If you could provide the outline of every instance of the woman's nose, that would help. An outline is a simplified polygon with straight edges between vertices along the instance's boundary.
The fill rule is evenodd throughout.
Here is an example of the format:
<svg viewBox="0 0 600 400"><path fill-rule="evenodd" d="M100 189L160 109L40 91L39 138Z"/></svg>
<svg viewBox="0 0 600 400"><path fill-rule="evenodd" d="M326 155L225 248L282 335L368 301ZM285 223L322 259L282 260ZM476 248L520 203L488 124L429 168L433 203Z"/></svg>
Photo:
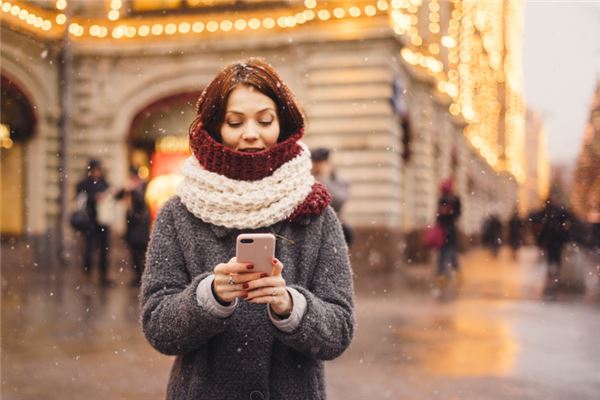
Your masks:
<svg viewBox="0 0 600 400"><path fill-rule="evenodd" d="M254 140L258 138L259 137L258 130L255 124L251 122L249 123L248 123L242 135L243 139L248 140Z"/></svg>

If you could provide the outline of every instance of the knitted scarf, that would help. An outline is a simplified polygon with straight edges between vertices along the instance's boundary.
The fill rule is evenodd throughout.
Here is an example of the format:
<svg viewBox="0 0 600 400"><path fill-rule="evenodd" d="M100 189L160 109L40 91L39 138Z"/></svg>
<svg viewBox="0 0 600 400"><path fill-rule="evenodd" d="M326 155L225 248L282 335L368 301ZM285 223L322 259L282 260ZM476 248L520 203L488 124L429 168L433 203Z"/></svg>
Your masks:
<svg viewBox="0 0 600 400"><path fill-rule="evenodd" d="M185 161L182 168L184 179L177 188L177 193L188 210L198 218L208 223L228 228L245 229L255 229L269 226L284 220L298 222L312 216L319 216L331 201L331 196L325 187L314 179L310 172L311 166L310 154L307 147L299 141L303 134L301 130L269 149L258 153L244 153L226 147L218 142L199 126L190 133L190 144L194 155Z"/></svg>

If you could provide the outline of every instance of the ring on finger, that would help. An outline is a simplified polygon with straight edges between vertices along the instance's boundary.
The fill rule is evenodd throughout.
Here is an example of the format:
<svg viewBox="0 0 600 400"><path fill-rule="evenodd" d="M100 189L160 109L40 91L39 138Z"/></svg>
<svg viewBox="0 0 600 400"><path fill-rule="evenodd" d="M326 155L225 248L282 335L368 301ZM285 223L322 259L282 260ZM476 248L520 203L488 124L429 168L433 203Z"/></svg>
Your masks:
<svg viewBox="0 0 600 400"><path fill-rule="evenodd" d="M274 286L272 293L272 301L274 304L275 300L275 298L276 290Z"/></svg>
<svg viewBox="0 0 600 400"><path fill-rule="evenodd" d="M230 275L229 277L228 284L231 285L235 285L236 283L233 277L233 276Z"/></svg>

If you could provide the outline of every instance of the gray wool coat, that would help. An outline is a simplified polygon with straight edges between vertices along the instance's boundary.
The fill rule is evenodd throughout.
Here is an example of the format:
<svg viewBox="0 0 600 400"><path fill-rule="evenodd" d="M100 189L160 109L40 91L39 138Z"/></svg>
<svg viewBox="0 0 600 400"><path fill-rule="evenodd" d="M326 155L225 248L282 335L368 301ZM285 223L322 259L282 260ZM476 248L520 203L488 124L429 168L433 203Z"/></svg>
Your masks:
<svg viewBox="0 0 600 400"><path fill-rule="evenodd" d="M176 355L167 390L167 399L228 399L277 400L326 399L323 362L337 357L350 345L354 328L352 279L347 250L340 224L334 211L330 206L318 217L305 225L282 222L258 231L276 233L276 257L284 264L283 279L306 298L306 309L298 327L290 333L285 333L274 326L268 316L266 306L239 301L233 314L226 318L217 317L202 308L196 297L198 283L211 274L215 266L235 256L235 240L240 231L208 224L192 215L177 196L165 203L157 217L147 255L147 263L142 286L142 323L145 336L153 347L166 355Z"/></svg>

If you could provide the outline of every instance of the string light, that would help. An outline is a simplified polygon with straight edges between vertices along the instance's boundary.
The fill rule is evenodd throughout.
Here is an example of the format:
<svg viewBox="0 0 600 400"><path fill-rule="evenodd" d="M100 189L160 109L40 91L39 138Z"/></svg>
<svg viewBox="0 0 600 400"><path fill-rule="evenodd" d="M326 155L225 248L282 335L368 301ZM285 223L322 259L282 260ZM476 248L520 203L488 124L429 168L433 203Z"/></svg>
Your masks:
<svg viewBox="0 0 600 400"><path fill-rule="evenodd" d="M0 1L0 8L7 18L33 31L50 31L55 26L53 34L64 30L78 39L86 35L97 40L108 36L119 40L177 35L221 33L293 28L311 21L341 20L348 18L369 18L387 14L394 32L405 37L407 45L400 54L407 63L424 70L435 79L437 90L450 96L453 100L448 109L452 115L461 115L469 122L464 134L473 142L475 137L482 154L489 162L507 169L518 178L523 171L523 155L520 149L523 135L523 101L520 92L522 86L520 74L516 69L520 62L515 51L509 49L519 47L519 27L506 29L503 20L517 21L518 5L507 2L476 2L465 0L444 0L443 13L439 0L366 0L360 8L356 4L330 6L326 1L306 0L294 9L282 9L277 14L262 18L251 16L232 19L192 19L182 16L170 21L160 16L148 21L122 18L123 0L111 0L106 23L89 23L75 16L68 25L64 10L68 8L67 0L56 0L54 13L39 9L27 3ZM499 120L503 116L508 138L505 149L499 145ZM503 87L505 100L499 101L499 87ZM502 159L506 154L506 166Z"/></svg>

